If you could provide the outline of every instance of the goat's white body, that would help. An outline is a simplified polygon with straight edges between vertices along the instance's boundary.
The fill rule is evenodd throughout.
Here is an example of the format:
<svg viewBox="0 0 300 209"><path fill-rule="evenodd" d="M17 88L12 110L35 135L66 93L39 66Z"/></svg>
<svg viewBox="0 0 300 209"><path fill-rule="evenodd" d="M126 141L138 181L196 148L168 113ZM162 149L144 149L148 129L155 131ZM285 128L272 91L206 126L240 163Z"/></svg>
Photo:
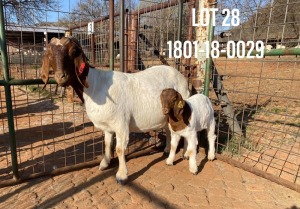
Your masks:
<svg viewBox="0 0 300 209"><path fill-rule="evenodd" d="M83 95L85 102L86 111L89 118L97 128L105 131L105 155L100 165L100 169L105 169L109 164L111 156L110 149L113 133L116 133L117 142L116 149L119 159L119 170L117 174L117 180L123 181L127 179L127 171L125 163L124 154L129 138L129 132L145 132L165 127L167 127L167 117L162 112L162 108L160 100L160 94L163 89L168 88L173 88L182 94L183 98L188 98L189 94L187 80L178 71L171 67L167 66L156 66L137 73L130 74L113 71L104 71L90 68L87 80L89 84L89 88L85 88Z"/></svg>
<svg viewBox="0 0 300 209"><path fill-rule="evenodd" d="M90 87L84 90L84 96L86 109L88 116L97 128L107 131L114 132L124 128L124 125L129 125L129 130L135 132L145 132L165 127L167 123L166 116L161 112L160 93L165 88L174 88L183 94L183 98L187 98L189 94L187 86L187 82L185 78L171 67L165 66L156 66L141 72L129 74L113 71L105 71L90 69L88 80Z"/></svg>
<svg viewBox="0 0 300 209"><path fill-rule="evenodd" d="M208 159L212 161L215 157L215 150L214 145L216 137L215 133L215 126L214 111L211 103L208 97L204 95L200 94L196 94L184 101L190 106L191 110L191 115L188 126L181 130L177 131L173 130L169 123L169 127L171 132L171 150L168 158L166 162L168 165L172 165L175 157L175 154L180 137L184 137L187 142L188 146L186 151L184 155L185 157L189 157L190 171L195 174L198 170L196 162L196 150L198 142L197 137L197 132L202 130L207 129L208 139L209 144Z"/></svg>

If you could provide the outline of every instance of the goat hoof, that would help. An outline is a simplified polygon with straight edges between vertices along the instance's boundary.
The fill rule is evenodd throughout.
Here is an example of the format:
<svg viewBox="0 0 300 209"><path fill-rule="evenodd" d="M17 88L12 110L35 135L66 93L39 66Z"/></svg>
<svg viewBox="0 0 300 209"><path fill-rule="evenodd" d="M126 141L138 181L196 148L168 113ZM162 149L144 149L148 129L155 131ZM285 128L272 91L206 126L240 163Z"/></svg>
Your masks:
<svg viewBox="0 0 300 209"><path fill-rule="evenodd" d="M122 172L118 171L116 175L116 179L117 183L121 185L125 185L125 183L126 183L128 178L126 173L128 172Z"/></svg>
<svg viewBox="0 0 300 209"><path fill-rule="evenodd" d="M104 169L106 168L101 168L103 167L99 166L99 170L102 171L106 170Z"/></svg>
<svg viewBox="0 0 300 209"><path fill-rule="evenodd" d="M213 161L215 158L215 154L208 154L208 156L207 157L209 161Z"/></svg>
<svg viewBox="0 0 300 209"><path fill-rule="evenodd" d="M167 159L166 161L166 165L171 166L173 166L173 162L172 161Z"/></svg>
<svg viewBox="0 0 300 209"><path fill-rule="evenodd" d="M99 166L99 170L103 171L104 170L109 166L109 163L108 163L103 159L100 164Z"/></svg>
<svg viewBox="0 0 300 209"><path fill-rule="evenodd" d="M164 156L169 156L169 152L164 151Z"/></svg>
<svg viewBox="0 0 300 209"><path fill-rule="evenodd" d="M189 160L189 156L183 156L184 161L185 160Z"/></svg>
<svg viewBox="0 0 300 209"><path fill-rule="evenodd" d="M197 175L198 173L198 169L194 170L190 169L190 171L193 175Z"/></svg>
<svg viewBox="0 0 300 209"><path fill-rule="evenodd" d="M119 179L117 179L117 183L120 185L122 185L122 186L126 184L127 180L128 179L123 180Z"/></svg>

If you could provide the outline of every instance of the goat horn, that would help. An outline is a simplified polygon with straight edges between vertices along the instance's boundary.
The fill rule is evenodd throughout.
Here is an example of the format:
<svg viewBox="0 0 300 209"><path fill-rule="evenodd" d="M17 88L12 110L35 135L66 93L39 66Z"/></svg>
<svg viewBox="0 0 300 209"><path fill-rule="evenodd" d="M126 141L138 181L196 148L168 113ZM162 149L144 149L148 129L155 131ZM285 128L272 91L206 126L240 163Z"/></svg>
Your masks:
<svg viewBox="0 0 300 209"><path fill-rule="evenodd" d="M70 38L66 37L62 37L64 38L61 38L60 42L63 46L70 42Z"/></svg>
<svg viewBox="0 0 300 209"><path fill-rule="evenodd" d="M54 37L50 40L50 44L58 45L57 44L59 43L59 39L58 39Z"/></svg>

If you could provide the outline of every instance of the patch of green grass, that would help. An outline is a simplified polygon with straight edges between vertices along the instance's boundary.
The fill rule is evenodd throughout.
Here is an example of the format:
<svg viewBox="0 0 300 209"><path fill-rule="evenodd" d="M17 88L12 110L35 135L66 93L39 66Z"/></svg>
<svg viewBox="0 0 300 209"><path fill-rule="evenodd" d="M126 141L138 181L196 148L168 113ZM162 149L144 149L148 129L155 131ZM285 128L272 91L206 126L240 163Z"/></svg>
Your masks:
<svg viewBox="0 0 300 209"><path fill-rule="evenodd" d="M27 87L30 92L37 93L41 93L42 95L46 95L50 93L46 90L38 86L34 85L28 85Z"/></svg>
<svg viewBox="0 0 300 209"><path fill-rule="evenodd" d="M51 94L48 90L44 89L43 88L38 86L39 85L29 85L25 86L21 86L21 88L25 90L29 93L39 94L40 95L44 97L48 97L52 95Z"/></svg>
<svg viewBox="0 0 300 209"><path fill-rule="evenodd" d="M34 65L30 67L32 67L32 69L37 69L41 68L41 65Z"/></svg>
<svg viewBox="0 0 300 209"><path fill-rule="evenodd" d="M273 113L277 113L277 114L283 111L280 109L281 108L275 107L271 109L270 112Z"/></svg>
<svg viewBox="0 0 300 209"><path fill-rule="evenodd" d="M259 107L255 114L257 114L261 113L265 115L266 116L267 116L271 115L270 111L269 111L264 107Z"/></svg>
<svg viewBox="0 0 300 209"><path fill-rule="evenodd" d="M286 112L286 108L284 108L274 107L270 109L268 108L261 108L260 107L259 112L261 112L266 116L270 116L272 114L277 114L284 113Z"/></svg>
<svg viewBox="0 0 300 209"><path fill-rule="evenodd" d="M244 149L252 151L259 151L259 147L258 147L249 139L245 137L235 136L233 136L225 145L220 151L221 153L225 152L230 153L233 155L237 155L241 154L242 150Z"/></svg>

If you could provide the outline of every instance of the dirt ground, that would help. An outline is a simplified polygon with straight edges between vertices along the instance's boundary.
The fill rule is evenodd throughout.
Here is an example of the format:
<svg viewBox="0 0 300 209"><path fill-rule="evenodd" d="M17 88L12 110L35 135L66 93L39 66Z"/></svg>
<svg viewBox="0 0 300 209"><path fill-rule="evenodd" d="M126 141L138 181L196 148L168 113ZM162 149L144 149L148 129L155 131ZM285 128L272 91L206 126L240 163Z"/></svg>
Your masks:
<svg viewBox="0 0 300 209"><path fill-rule="evenodd" d="M113 209L154 208L170 208L174 209L193 208L212 208L217 209L221 208L268 209L295 209L300 208L300 193L293 191L250 173L217 160L211 162L207 162L204 155L200 153L198 156L198 160L200 171L197 175L192 175L188 170L188 162L181 159L181 152L176 154L175 164L172 166L166 166L165 161L166 157L160 153L132 159L127 162L129 177L127 184L123 186L117 184L115 178L117 170L116 164L105 171L99 171L97 166L92 167L49 178L39 178L14 186L4 188L0 188L0 208L90 208Z"/></svg>

